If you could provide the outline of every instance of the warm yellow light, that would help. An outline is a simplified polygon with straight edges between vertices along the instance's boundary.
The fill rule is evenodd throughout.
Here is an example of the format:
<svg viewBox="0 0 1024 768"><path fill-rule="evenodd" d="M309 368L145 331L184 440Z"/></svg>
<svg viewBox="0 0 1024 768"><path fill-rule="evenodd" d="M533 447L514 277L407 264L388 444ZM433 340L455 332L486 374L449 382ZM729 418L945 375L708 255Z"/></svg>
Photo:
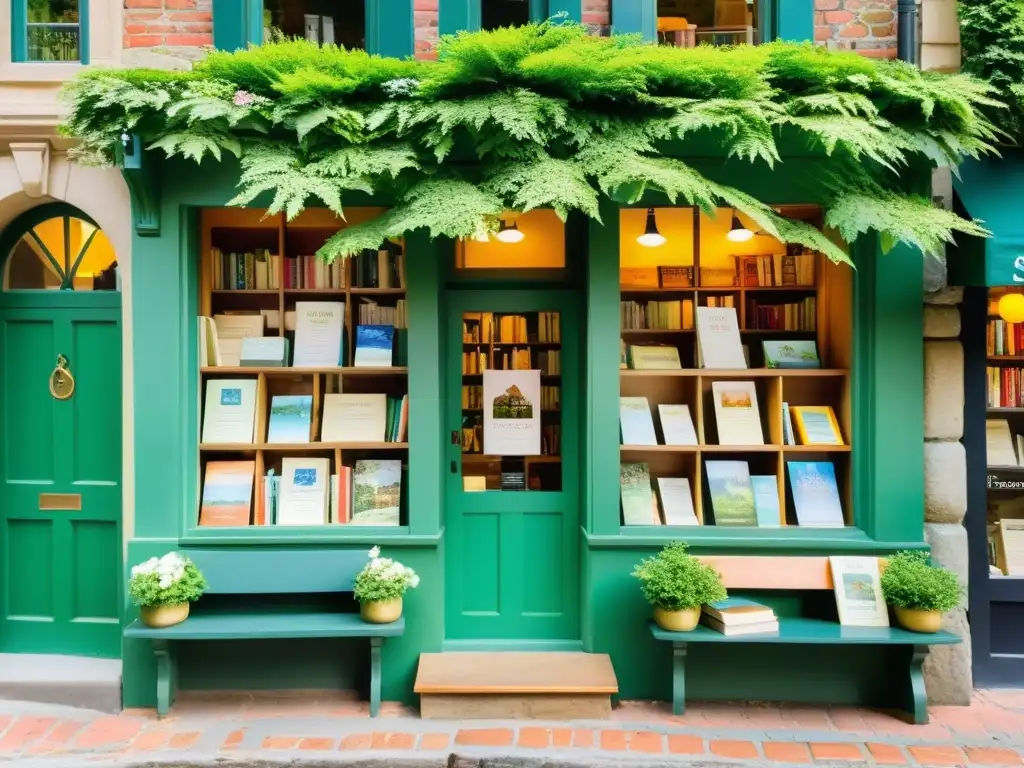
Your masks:
<svg viewBox="0 0 1024 768"><path fill-rule="evenodd" d="M520 242L526 237L519 229L514 221L510 226L502 222L499 230L495 235L496 239L502 242L511 244Z"/></svg>
<svg viewBox="0 0 1024 768"><path fill-rule="evenodd" d="M1001 318L1009 323L1020 323L1024 322L1024 294L1016 293L1006 293L998 300L998 313Z"/></svg>
<svg viewBox="0 0 1024 768"><path fill-rule="evenodd" d="M649 208L647 212L645 231L637 237L637 242L642 245L649 247L654 247L662 245L666 242L666 238L659 232L657 227L654 208Z"/></svg>
<svg viewBox="0 0 1024 768"><path fill-rule="evenodd" d="M726 235L727 239L733 242L745 242L753 238L754 233L743 225L735 214L732 219L731 229Z"/></svg>

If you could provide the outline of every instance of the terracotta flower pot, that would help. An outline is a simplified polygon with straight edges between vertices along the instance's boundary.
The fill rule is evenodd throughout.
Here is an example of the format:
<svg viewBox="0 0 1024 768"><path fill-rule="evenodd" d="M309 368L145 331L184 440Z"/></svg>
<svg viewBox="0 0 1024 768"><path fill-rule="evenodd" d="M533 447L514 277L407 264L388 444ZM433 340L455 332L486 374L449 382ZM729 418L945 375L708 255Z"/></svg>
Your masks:
<svg viewBox="0 0 1024 768"><path fill-rule="evenodd" d="M150 627L157 628L164 628L178 624L186 620L189 614L190 603L186 602L180 604L147 606L141 607L140 612L143 623Z"/></svg>
<svg viewBox="0 0 1024 768"><path fill-rule="evenodd" d="M921 633L937 633L941 627L942 615L940 611L894 607L894 612L898 622L901 626L908 630Z"/></svg>
<svg viewBox="0 0 1024 768"><path fill-rule="evenodd" d="M401 617L403 604L401 597L388 601L376 601L360 603L360 614L362 619L369 623L381 624L392 623L396 621Z"/></svg>
<svg viewBox="0 0 1024 768"><path fill-rule="evenodd" d="M701 606L675 611L671 611L655 606L653 610L654 619L658 626L665 630L683 632L693 630L698 624L701 614Z"/></svg>

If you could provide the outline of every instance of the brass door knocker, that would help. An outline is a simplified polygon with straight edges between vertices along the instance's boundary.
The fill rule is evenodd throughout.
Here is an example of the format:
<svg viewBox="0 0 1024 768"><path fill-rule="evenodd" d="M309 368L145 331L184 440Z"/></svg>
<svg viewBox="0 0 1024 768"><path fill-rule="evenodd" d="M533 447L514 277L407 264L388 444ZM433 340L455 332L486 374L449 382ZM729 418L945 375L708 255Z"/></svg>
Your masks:
<svg viewBox="0 0 1024 768"><path fill-rule="evenodd" d="M75 388L75 380L68 367L68 361L66 357L58 353L56 365L49 379L49 388L53 397L59 400L68 400L72 395Z"/></svg>

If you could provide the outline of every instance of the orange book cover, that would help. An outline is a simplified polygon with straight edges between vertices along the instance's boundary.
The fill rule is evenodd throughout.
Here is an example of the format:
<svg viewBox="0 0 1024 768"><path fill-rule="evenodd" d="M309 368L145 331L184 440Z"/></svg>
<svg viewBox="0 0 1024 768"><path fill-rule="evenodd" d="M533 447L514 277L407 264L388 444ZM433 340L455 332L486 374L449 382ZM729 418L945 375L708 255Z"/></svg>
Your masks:
<svg viewBox="0 0 1024 768"><path fill-rule="evenodd" d="M336 523L343 524L350 522L350 518L351 502L350 498L351 478L351 467L343 465L339 469L337 477L336 490L338 496L336 510Z"/></svg>
<svg viewBox="0 0 1024 768"><path fill-rule="evenodd" d="M252 508L255 461L213 461L206 464L199 523L202 527L249 527Z"/></svg>

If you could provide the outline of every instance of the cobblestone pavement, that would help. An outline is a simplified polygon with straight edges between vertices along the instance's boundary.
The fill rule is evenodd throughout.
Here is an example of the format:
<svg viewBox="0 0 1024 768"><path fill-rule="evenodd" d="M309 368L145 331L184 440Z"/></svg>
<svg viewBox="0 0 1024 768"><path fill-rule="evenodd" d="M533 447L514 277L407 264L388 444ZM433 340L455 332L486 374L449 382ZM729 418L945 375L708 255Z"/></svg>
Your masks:
<svg viewBox="0 0 1024 768"><path fill-rule="evenodd" d="M673 717L667 704L623 701L614 711L611 721L558 723L525 721L421 721L414 711L395 704L384 704L380 718L369 719L365 704L334 693L184 695L168 717L158 720L152 710L127 710L117 716L47 705L0 702L0 760L48 759L80 766L92 761L129 762L170 761L182 765L223 761L316 759L319 763L374 759L433 758L442 766L450 753L465 757L537 757L589 764L610 758L705 763L800 765L848 763L874 765L971 766L1024 765L1024 690L978 691L970 707L931 707L929 724L916 726L875 710L743 704L693 704L685 716Z"/></svg>

